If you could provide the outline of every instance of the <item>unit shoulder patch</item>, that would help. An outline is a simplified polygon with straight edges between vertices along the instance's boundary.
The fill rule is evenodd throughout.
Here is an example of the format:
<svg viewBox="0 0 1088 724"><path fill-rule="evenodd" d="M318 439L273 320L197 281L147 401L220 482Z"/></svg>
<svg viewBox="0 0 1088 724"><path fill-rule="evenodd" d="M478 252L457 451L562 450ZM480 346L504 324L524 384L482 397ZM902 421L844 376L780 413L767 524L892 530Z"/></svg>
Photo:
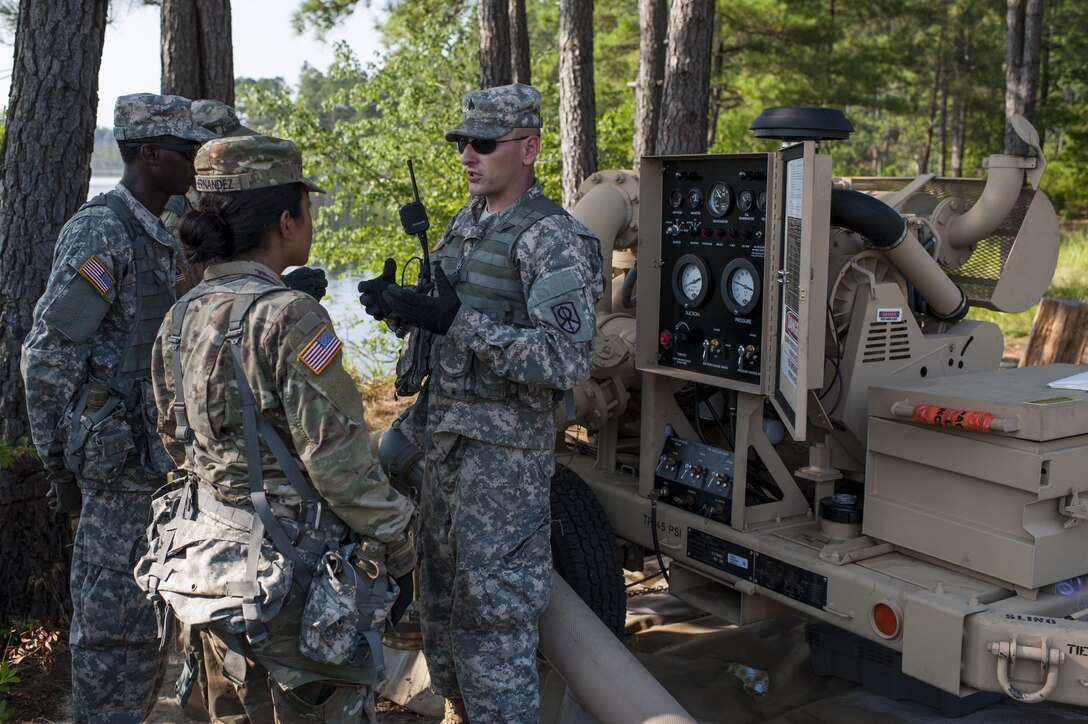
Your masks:
<svg viewBox="0 0 1088 724"><path fill-rule="evenodd" d="M298 360L316 374L320 375L328 366L342 346L342 342L328 326L323 326L317 333L304 347L298 355Z"/></svg>
<svg viewBox="0 0 1088 724"><path fill-rule="evenodd" d="M581 328L582 322L577 309L573 303L569 301L565 301L551 307L557 326L565 332L571 335L576 335Z"/></svg>
<svg viewBox="0 0 1088 724"><path fill-rule="evenodd" d="M104 265L98 260L96 256L92 255L80 266L78 270L81 275L89 281L94 288L101 296L105 297L114 284L114 279Z"/></svg>

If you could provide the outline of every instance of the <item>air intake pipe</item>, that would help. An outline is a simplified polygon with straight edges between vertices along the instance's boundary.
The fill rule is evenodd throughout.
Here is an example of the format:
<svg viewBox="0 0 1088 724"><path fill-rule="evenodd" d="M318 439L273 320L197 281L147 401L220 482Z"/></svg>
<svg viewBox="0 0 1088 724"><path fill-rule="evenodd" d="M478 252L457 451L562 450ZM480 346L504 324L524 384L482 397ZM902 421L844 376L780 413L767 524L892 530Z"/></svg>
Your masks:
<svg viewBox="0 0 1088 724"><path fill-rule="evenodd" d="M854 231L867 239L888 258L889 262L901 272L925 300L928 313L942 321L957 322L965 316L969 307L967 296L942 270L921 244L914 243L906 220L884 202L872 196L852 190L833 189L831 203L831 224Z"/></svg>

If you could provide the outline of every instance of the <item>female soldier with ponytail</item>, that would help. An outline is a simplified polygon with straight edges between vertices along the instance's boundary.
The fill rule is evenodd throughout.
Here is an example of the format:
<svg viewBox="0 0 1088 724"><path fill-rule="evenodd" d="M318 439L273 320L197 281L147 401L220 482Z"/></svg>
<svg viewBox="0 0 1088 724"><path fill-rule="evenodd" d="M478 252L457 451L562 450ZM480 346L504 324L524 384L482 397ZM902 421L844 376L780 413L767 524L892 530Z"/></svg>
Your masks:
<svg viewBox="0 0 1088 724"><path fill-rule="evenodd" d="M291 720L358 721L364 712L373 720L372 688L381 671L381 631L398 587L388 579L406 580L416 561L409 531L414 506L390 487L371 453L360 395L341 363L341 345L326 311L311 296L285 288L280 275L288 266L305 264L313 237L308 195L322 190L302 175L301 156L292 142L267 136L221 138L201 148L195 162L200 203L178 225L183 252L190 261L209 264L202 283L179 301L165 319L154 348L152 368L160 430L175 460L188 471L188 482L155 502L149 550L137 564L136 577L151 599L169 608L197 642L178 690L191 688L192 671L202 669L207 681L208 709L213 721L245 715L250 721Z"/></svg>

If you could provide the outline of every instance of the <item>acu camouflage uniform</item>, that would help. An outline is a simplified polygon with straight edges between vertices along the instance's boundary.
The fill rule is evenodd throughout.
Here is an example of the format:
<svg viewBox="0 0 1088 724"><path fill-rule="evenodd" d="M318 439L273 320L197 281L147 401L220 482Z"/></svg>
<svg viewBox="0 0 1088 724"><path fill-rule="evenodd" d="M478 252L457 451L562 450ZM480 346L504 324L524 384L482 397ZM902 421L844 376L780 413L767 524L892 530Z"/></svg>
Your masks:
<svg viewBox="0 0 1088 724"><path fill-rule="evenodd" d="M235 298L240 294L260 294L246 313L238 346L244 366L243 374L257 401L259 411L291 449L314 490L349 528L362 536L388 542L404 535L413 505L391 488L372 455L359 392L343 367L339 341L326 310L309 295L288 289L272 270L256 262L234 261L209 265L203 282L178 302L187 304L176 352L171 341L172 312L167 315L154 348L152 369L160 432L179 465L184 458L183 446L176 441L174 354L180 354L188 421L193 434L193 460L200 487L227 505L249 511L249 470L259 463L276 517L295 518L300 500L268 446L262 446L260 460L247 460L241 402L226 334ZM200 627L209 711L213 719L263 721L309 720L359 722L364 714L373 721L373 667L319 664L299 652L299 631L307 590L294 583L278 616L267 624L268 640L256 649L241 636L232 638L214 626ZM197 158L197 188L228 186L234 189L256 188L273 182L309 182L301 178L301 159L292 143L275 139L252 137L221 140L204 146ZM233 683L224 675L225 661L232 650L247 659L243 681ZM286 152L279 144L288 144L299 165L284 169L282 164L262 167L263 154L278 162Z"/></svg>
<svg viewBox="0 0 1088 724"><path fill-rule="evenodd" d="M158 220L121 183L108 196L88 203L66 223L58 238L46 291L36 305L31 331L24 342L21 365L33 438L45 467L53 475L75 474L84 499L74 546L71 575L73 610L71 632L73 706L75 721L138 722L153 708L164 671L153 611L132 579L129 552L146 525L152 491L165 484L165 473L175 467L155 433L155 411L150 385L150 350L156 328L173 299L177 246ZM192 125L187 98L138 94L117 99L115 136L122 141L161 135L203 140L212 135ZM81 424L89 424L93 406L86 403L90 384L110 400L98 411L113 410L87 432L85 446L78 446Z"/></svg>
<svg viewBox="0 0 1088 724"><path fill-rule="evenodd" d="M596 303L602 293L600 244L590 231L545 197L536 183L509 207L484 219L485 199L472 198L453 218L434 256L456 289L462 305L445 336L436 336L431 349L431 374L426 388L400 425L408 438L426 452L426 471L421 501L420 597L424 650L434 690L450 699L463 698L472 722L537 722L539 702L536 656L539 617L550 597L551 570L549 490L554 467L555 412L564 394L588 377L591 367ZM517 127L539 127L539 92L521 84L468 93L464 103L464 122L447 134L447 139L498 137Z"/></svg>

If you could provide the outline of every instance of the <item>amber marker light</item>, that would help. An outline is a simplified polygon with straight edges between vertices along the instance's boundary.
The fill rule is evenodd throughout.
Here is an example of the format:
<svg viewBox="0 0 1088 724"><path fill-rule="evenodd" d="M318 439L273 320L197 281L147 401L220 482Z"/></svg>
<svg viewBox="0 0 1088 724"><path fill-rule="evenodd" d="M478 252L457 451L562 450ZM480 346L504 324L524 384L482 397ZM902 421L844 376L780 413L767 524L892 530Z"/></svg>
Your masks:
<svg viewBox="0 0 1088 724"><path fill-rule="evenodd" d="M891 606L885 603L878 603L873 607L871 619L872 624L878 633L883 637L889 639L893 638L898 635L900 623L898 614Z"/></svg>

